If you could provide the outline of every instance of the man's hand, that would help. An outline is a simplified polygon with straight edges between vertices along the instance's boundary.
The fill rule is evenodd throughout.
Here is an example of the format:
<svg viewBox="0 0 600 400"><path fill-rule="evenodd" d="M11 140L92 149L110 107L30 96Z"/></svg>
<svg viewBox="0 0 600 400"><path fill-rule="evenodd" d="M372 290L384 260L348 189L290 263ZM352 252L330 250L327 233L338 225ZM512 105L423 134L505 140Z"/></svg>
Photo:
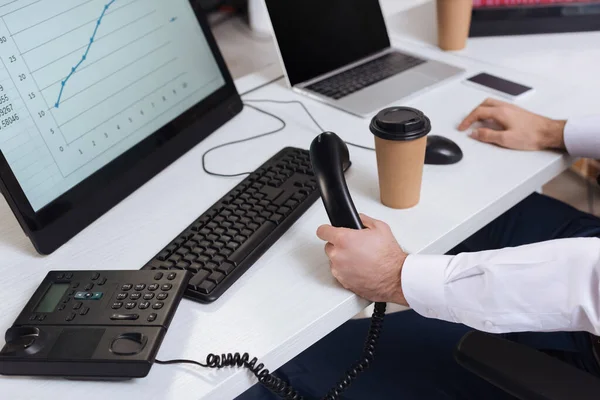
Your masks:
<svg viewBox="0 0 600 400"><path fill-rule="evenodd" d="M340 228L324 225L318 229L317 236L326 242L325 251L330 260L332 274L345 288L368 300L375 302L390 302L407 306L401 286L401 274L403 265L407 255L401 248L395 239L389 226L383 222L371 218L361 214L362 221L367 229L359 230Z"/></svg>
<svg viewBox="0 0 600 400"><path fill-rule="evenodd" d="M564 128L567 121L557 121L527 111L512 104L493 99L487 99L470 114L458 127L459 131L464 131L477 121L492 121L502 128L498 130L483 127L473 130L471 137L480 141L494 144L511 149L524 150L565 149L564 138Z"/></svg>

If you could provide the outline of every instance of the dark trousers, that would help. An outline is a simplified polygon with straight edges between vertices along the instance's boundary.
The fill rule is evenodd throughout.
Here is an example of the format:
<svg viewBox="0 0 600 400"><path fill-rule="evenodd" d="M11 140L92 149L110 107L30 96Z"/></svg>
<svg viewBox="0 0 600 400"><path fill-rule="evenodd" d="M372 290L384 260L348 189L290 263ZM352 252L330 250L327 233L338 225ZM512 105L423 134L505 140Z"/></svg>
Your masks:
<svg viewBox="0 0 600 400"><path fill-rule="evenodd" d="M465 370L454 361L453 353L459 340L472 329L463 325L423 318L411 310L386 316L383 331L372 367L360 376L344 395L343 399L397 399L402 400L425 399L451 399L496 400L513 398ZM533 194L454 249L451 254L468 251L478 251L516 246L553 239L579 237L600 237L600 219L545 196ZM343 373L360 355L369 325L369 320L351 320L337 329L278 370L276 374L289 382L307 398L312 399L320 398L339 380ZM600 377L600 369L593 355L589 334L581 332L571 333L523 333L502 335L509 339L538 349ZM238 400L271 399L277 398L257 384L241 396Z"/></svg>

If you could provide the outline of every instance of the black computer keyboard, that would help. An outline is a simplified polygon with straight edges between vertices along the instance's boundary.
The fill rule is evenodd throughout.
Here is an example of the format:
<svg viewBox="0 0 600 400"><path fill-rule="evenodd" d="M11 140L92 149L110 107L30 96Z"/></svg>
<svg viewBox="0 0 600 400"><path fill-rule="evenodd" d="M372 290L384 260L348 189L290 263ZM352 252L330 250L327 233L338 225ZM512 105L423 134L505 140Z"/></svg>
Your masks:
<svg viewBox="0 0 600 400"><path fill-rule="evenodd" d="M306 87L307 89L334 99L339 99L383 80L404 71L417 66L425 62L424 60L401 53L397 52L392 52L343 72L321 81L315 83Z"/></svg>
<svg viewBox="0 0 600 400"><path fill-rule="evenodd" d="M295 148L284 148L239 184L210 208L145 265L142 269L171 270L188 270L194 274L189 282L185 296L204 303L211 302L220 297L265 251L271 247L320 196L312 170L308 151Z"/></svg>

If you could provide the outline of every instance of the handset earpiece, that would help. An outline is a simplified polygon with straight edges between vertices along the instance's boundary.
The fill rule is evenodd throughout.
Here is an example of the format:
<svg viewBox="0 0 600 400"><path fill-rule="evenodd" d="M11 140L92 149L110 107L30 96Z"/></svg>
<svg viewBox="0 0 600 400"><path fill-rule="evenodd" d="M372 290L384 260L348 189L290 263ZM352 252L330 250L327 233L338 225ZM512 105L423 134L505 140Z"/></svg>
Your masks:
<svg viewBox="0 0 600 400"><path fill-rule="evenodd" d="M316 137L313 141L310 148L310 157L313 169L320 191L323 202L331 223L335 227L341 227L353 229L365 229L350 195L344 175L344 171L350 167L349 151L345 142L333 132L324 132Z"/></svg>

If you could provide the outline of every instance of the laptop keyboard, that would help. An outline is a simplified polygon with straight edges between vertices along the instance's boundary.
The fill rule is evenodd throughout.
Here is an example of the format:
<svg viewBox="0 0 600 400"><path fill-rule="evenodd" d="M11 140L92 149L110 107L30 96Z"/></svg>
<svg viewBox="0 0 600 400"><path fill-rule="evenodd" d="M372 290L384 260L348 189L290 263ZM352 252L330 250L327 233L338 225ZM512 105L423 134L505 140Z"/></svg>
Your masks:
<svg viewBox="0 0 600 400"><path fill-rule="evenodd" d="M305 88L309 90L334 99L339 99L344 97L399 73L415 67L426 62L425 60L421 59L397 52L392 52L343 72L321 81L315 83Z"/></svg>

